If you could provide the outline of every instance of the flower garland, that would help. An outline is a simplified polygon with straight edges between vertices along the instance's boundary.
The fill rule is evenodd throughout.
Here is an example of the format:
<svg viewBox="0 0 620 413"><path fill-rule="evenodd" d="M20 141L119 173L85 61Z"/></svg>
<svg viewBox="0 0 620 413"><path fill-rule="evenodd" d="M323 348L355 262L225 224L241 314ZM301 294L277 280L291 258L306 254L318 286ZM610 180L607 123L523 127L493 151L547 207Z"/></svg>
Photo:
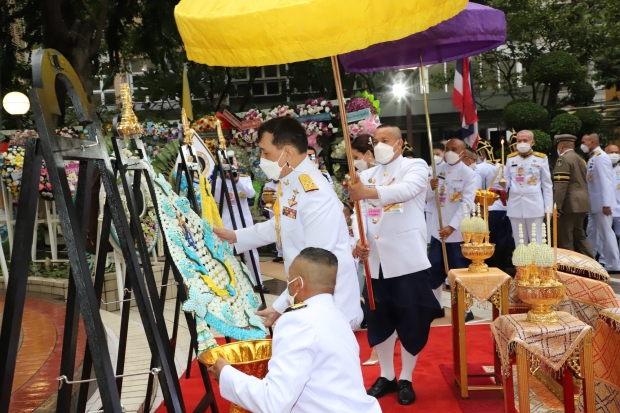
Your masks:
<svg viewBox="0 0 620 413"><path fill-rule="evenodd" d="M7 152L0 154L0 174L5 185L17 201L21 190L22 169L24 161L25 151L25 147L13 145L8 148ZM40 197L49 200L53 200L52 188L48 171L44 160L41 166L41 173L39 181L39 191ZM71 190L75 192L75 185Z"/></svg>
<svg viewBox="0 0 620 413"><path fill-rule="evenodd" d="M279 117L287 117L285 116L293 117L297 117L295 110L287 105L279 105L274 107L268 112L266 116L266 120L268 120Z"/></svg>
<svg viewBox="0 0 620 413"><path fill-rule="evenodd" d="M209 325L226 336L239 340L260 339L266 337L267 332L260 318L253 313L259 306L259 299L252 291L251 275L248 269L235 258L229 244L217 238L207 220L196 215L189 206L189 201L173 192L171 186L160 173L155 180L155 187L159 216L171 257L181 273L184 283L189 288L189 299L182 304L183 311L194 313L197 325L199 353L217 345L209 329Z"/></svg>
<svg viewBox="0 0 620 413"><path fill-rule="evenodd" d="M380 124L379 116L375 115L371 115L370 117L360 121L356 123L349 124L349 131L351 139L354 139L358 136L362 134L367 134L373 136L377 128Z"/></svg>

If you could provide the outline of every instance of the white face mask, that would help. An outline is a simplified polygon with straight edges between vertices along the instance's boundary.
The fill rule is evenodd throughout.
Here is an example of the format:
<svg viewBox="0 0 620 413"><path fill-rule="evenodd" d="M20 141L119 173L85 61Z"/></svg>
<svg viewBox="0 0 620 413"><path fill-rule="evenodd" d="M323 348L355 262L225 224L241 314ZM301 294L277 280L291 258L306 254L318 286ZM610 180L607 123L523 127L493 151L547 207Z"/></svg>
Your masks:
<svg viewBox="0 0 620 413"><path fill-rule="evenodd" d="M394 155L394 148L398 143L398 139L395 144L391 146L382 142L378 143L375 147L374 152L376 161L379 163L384 165L390 162Z"/></svg>
<svg viewBox="0 0 620 413"><path fill-rule="evenodd" d="M460 158L460 154L458 154L452 151L447 151L445 154L445 160L449 165L453 165L459 162Z"/></svg>
<svg viewBox="0 0 620 413"><path fill-rule="evenodd" d="M359 160L354 160L354 164L355 168L359 171L363 171L368 169L368 167L367 162L363 159L357 159Z"/></svg>
<svg viewBox="0 0 620 413"><path fill-rule="evenodd" d="M590 151L589 147L582 143L580 147L581 151L585 154L589 153Z"/></svg>
<svg viewBox="0 0 620 413"><path fill-rule="evenodd" d="M614 153L610 154L609 153L609 157L614 165L620 162L620 154Z"/></svg>
<svg viewBox="0 0 620 413"><path fill-rule="evenodd" d="M275 181L279 179L282 170L284 165L280 167L279 162L284 152L283 150L280 156L277 161L272 161L265 158L261 158L260 161L259 166L265 174L267 178Z"/></svg>
<svg viewBox="0 0 620 413"><path fill-rule="evenodd" d="M531 146L530 144L525 142L521 142L516 144L517 151L523 154L527 153L531 150Z"/></svg>
<svg viewBox="0 0 620 413"><path fill-rule="evenodd" d="M437 155L434 155L434 159L435 165L438 165L442 163L444 159L441 157Z"/></svg>
<svg viewBox="0 0 620 413"><path fill-rule="evenodd" d="M473 163L469 165L469 168L473 170L476 170L476 165L477 164Z"/></svg>
<svg viewBox="0 0 620 413"><path fill-rule="evenodd" d="M286 291L288 302L289 300L290 305L292 305L294 304L294 300L297 295L302 288L303 290L303 278L297 277L296 278L290 281L287 281L287 287ZM291 296L289 292L288 286L292 283L298 279L300 279L302 285L301 286L301 287L296 294Z"/></svg>

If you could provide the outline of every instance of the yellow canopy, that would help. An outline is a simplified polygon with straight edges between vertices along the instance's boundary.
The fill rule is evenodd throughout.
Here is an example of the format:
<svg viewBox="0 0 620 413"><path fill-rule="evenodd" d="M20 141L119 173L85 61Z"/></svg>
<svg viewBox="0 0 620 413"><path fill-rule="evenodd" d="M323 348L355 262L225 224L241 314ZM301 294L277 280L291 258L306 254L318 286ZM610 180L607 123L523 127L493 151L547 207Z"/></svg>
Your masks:
<svg viewBox="0 0 620 413"><path fill-rule="evenodd" d="M332 56L365 48L374 44L399 39L424 30L454 16L466 7L467 0L182 0L175 8L175 17L189 60L213 66L258 66L288 63Z"/></svg>

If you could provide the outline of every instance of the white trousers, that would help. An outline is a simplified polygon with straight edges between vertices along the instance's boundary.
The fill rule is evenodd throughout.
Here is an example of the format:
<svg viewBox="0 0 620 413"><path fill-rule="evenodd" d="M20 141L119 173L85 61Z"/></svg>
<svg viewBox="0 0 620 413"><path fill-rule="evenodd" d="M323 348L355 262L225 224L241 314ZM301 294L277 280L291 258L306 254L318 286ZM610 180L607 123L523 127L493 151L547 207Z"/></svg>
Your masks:
<svg viewBox="0 0 620 413"><path fill-rule="evenodd" d="M522 225L523 237L524 243L527 245L531 241L532 227L534 224L536 228L536 238L538 243L541 244L542 242L542 229L543 217L533 218L521 218L509 217L511 223L514 241L516 247L519 243L519 225ZM493 227L489 229L493 232Z"/></svg>
<svg viewBox="0 0 620 413"><path fill-rule="evenodd" d="M620 238L620 217L614 217L613 220L613 228L617 238Z"/></svg>
<svg viewBox="0 0 620 413"><path fill-rule="evenodd" d="M600 212L598 213L590 213L588 223L587 230L588 240L593 250L594 254L599 253L602 262L605 261L605 268L609 271L620 271L620 256L618 244L612 225L613 220L612 216L607 216Z"/></svg>

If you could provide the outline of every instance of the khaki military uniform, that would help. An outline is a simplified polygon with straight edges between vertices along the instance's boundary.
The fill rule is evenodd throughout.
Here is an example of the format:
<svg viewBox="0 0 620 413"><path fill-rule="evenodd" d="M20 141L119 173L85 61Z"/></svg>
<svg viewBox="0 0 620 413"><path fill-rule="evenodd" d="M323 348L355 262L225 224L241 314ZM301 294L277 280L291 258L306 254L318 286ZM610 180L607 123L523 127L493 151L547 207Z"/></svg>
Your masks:
<svg viewBox="0 0 620 413"><path fill-rule="evenodd" d="M584 221L590 209L590 199L586 177L586 162L571 148L562 154L556 161L553 178L554 184L554 202L561 214L558 219L558 247L575 251L588 256L594 257L584 229Z"/></svg>

